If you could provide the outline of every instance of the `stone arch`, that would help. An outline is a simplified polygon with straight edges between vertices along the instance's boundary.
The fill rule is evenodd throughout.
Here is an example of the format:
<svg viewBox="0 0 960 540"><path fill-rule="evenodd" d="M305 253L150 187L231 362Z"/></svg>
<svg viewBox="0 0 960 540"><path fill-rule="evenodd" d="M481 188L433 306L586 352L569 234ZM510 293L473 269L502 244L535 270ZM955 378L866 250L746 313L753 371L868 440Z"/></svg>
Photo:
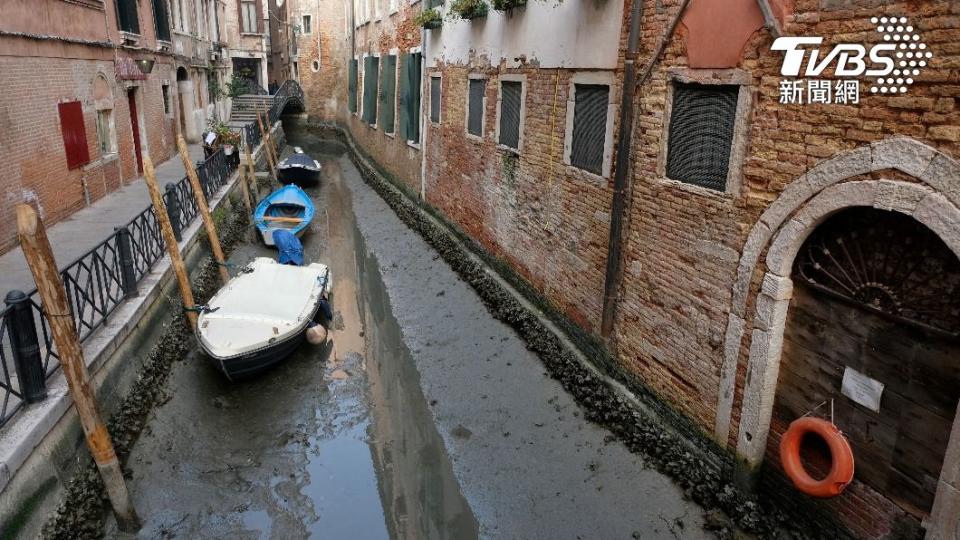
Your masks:
<svg viewBox="0 0 960 540"><path fill-rule="evenodd" d="M892 180L870 180L840 183L825 188L801 207L791 218L776 229L765 260L767 268L755 304L755 313L750 330L751 339L736 450L741 464L746 466L746 472L756 469L762 461L767 444L779 373L786 321L793 289L791 270L798 251L811 233L826 219L841 210L853 207L868 207L897 212L910 216L939 236L953 253L960 259L960 209L955 201L927 185ZM960 507L960 402L941 469L930 521L930 535L960 534L960 523L948 518L949 509Z"/></svg>
<svg viewBox="0 0 960 540"><path fill-rule="evenodd" d="M719 444L727 446L734 400L737 368L746 321L746 306L752 280L761 255L774 236L793 214L819 193L851 177L872 172L893 169L901 171L918 179L956 207L960 207L960 163L943 153L914 139L903 137L894 137L841 153L816 165L803 175L789 184L780 195L762 214L751 230L742 250L731 295L731 302L724 342L724 356L721 368L714 434Z"/></svg>

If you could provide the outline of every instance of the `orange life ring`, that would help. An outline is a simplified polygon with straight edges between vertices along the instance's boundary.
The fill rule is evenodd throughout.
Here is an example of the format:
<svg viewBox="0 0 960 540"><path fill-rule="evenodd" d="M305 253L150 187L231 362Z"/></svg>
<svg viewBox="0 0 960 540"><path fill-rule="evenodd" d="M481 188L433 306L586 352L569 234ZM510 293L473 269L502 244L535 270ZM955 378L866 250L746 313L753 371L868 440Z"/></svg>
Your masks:
<svg viewBox="0 0 960 540"><path fill-rule="evenodd" d="M825 420L811 417L802 417L792 422L782 438L780 446L780 459L785 472L799 491L814 497L827 498L839 495L852 480L854 475L854 458L852 450L847 440L835 425ZM800 448L803 437L810 432L822 438L828 445L831 455L831 469L825 478L818 480L812 478L803 465L800 456Z"/></svg>

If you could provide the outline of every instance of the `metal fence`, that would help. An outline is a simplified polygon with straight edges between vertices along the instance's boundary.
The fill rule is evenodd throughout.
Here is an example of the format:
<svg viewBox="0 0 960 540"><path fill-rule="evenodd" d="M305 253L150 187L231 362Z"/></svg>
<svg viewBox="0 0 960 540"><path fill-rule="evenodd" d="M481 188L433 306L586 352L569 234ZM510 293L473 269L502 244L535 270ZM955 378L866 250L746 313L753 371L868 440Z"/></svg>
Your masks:
<svg viewBox="0 0 960 540"><path fill-rule="evenodd" d="M72 319L80 340L85 340L98 328L103 325L123 301L138 294L137 284L166 253L159 225L151 205L90 250L61 270ZM60 368L47 320L40 307L36 289L30 292L10 291L5 298L6 307L0 313L0 424L4 425L24 404L41 400L46 396L45 381ZM190 181L185 177L178 181L167 185L163 196L176 238L181 241L181 233L199 214ZM208 199L223 187L239 164L239 151L227 157L221 149L196 165L199 180Z"/></svg>

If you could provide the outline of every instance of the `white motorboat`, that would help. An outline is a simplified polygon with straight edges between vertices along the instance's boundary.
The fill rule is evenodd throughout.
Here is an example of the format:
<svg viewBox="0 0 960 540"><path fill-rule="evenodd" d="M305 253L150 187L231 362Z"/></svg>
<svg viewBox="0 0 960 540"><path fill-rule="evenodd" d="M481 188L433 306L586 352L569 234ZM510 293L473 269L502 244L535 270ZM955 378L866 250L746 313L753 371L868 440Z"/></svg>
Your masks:
<svg viewBox="0 0 960 540"><path fill-rule="evenodd" d="M213 297L198 317L198 337L201 347L223 373L231 380L250 377L280 362L300 345L308 329L316 325L315 318L322 312L330 312L326 305L331 289L331 277L329 269L324 264L314 263L304 266L285 265L267 257L258 257L248 264Z"/></svg>

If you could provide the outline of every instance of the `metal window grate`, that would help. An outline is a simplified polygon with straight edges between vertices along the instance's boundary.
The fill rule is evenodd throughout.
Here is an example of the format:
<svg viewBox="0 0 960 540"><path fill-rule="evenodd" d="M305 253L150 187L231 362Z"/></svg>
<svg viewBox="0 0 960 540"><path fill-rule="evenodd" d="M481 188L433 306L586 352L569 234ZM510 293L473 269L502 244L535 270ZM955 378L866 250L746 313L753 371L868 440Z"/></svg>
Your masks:
<svg viewBox="0 0 960 540"><path fill-rule="evenodd" d="M602 170L609 98L609 85L587 85L575 84L575 103L573 129L570 160L572 165L598 175L602 174Z"/></svg>
<svg viewBox="0 0 960 540"><path fill-rule="evenodd" d="M440 123L441 101L441 77L432 77L431 80L430 109L430 120L435 123Z"/></svg>
<svg viewBox="0 0 960 540"><path fill-rule="evenodd" d="M715 190L725 191L735 120L739 87L735 85L707 85L675 83L673 105L670 122L668 146L667 171L668 178Z"/></svg>
<svg viewBox="0 0 960 540"><path fill-rule="evenodd" d="M501 91L500 130L499 142L504 145L515 149L519 149L519 142L521 107L522 83L517 81L503 81Z"/></svg>
<svg viewBox="0 0 960 540"><path fill-rule="evenodd" d="M486 80L482 79L469 79L469 96L468 119L467 129L470 134L482 137L484 106L484 100Z"/></svg>

